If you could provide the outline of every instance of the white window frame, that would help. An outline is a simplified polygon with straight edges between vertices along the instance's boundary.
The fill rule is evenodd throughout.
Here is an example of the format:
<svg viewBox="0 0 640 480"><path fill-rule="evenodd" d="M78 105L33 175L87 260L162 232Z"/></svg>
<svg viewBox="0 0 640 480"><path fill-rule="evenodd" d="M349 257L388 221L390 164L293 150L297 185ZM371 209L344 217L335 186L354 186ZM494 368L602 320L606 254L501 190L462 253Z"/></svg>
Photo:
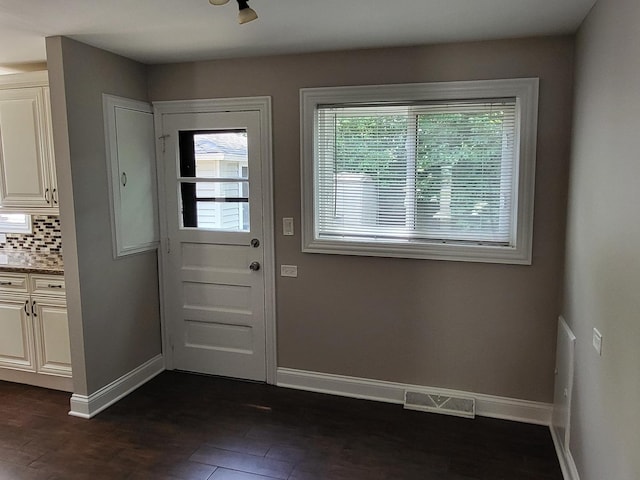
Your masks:
<svg viewBox="0 0 640 480"><path fill-rule="evenodd" d="M302 194L302 252L312 253L391 257L531 265L532 249L539 82L537 78L384 85L317 88L300 89L301 123L301 172ZM515 146L518 156L518 164L514 166L516 179L514 202L514 227L510 244L503 246L468 242L462 243L435 241L367 241L318 238L315 207L317 202L316 177L317 110L319 105L334 104L352 104L382 102L450 101L495 99L499 98L516 98L516 133Z"/></svg>

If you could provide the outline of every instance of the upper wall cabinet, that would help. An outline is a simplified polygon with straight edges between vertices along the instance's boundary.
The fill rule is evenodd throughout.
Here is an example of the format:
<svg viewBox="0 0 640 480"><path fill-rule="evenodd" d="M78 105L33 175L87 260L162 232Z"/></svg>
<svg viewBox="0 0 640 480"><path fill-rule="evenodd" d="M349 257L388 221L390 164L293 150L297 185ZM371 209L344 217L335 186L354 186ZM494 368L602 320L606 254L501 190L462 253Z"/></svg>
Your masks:
<svg viewBox="0 0 640 480"><path fill-rule="evenodd" d="M159 245L159 237L155 159L155 139L152 109L150 105L142 102L104 94L103 99L107 156L110 189L113 245L114 258L154 249Z"/></svg>
<svg viewBox="0 0 640 480"><path fill-rule="evenodd" d="M32 73L0 76L0 207L2 211L53 214L58 213L58 200L55 174L47 71Z"/></svg>

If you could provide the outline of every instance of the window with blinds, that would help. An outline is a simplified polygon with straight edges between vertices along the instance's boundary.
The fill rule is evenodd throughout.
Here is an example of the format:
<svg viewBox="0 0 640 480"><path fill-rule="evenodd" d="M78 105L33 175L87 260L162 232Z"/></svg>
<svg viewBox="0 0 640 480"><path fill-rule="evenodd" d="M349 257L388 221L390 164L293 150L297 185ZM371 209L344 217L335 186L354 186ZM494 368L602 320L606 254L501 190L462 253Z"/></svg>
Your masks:
<svg viewBox="0 0 640 480"><path fill-rule="evenodd" d="M537 104L537 82L529 81L512 87L519 81L507 81L510 87L503 89L491 82L462 82L474 96L465 96L460 84L426 84L405 86L353 87L334 89L306 89L303 93L303 157L305 200L305 252L365 254L523 263L530 263L531 224L533 205L533 163L535 156L535 127L531 111ZM397 101L398 88L405 98ZM523 125L534 132L522 132Z"/></svg>

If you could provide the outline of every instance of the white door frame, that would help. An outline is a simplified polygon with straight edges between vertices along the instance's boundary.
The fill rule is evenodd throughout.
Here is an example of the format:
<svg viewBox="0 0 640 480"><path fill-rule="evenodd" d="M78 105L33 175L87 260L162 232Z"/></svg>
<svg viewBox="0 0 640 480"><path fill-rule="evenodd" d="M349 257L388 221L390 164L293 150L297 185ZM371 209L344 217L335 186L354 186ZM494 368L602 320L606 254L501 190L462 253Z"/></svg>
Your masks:
<svg viewBox="0 0 640 480"><path fill-rule="evenodd" d="M277 354L275 291L275 258L273 177L271 96L225 98L217 99L153 102L156 138L156 156L158 180L161 243L160 258L160 280L162 292L161 317L165 366L169 371L173 369L173 353L171 348L170 325L166 318L164 300L166 295L164 277L167 268L168 234L167 214L165 201L166 195L163 160L164 148L164 140L162 136L162 114L235 112L250 111L258 111L260 116L262 172L262 200L264 236L263 240L264 250L265 314L266 356L266 380L268 384L276 384Z"/></svg>

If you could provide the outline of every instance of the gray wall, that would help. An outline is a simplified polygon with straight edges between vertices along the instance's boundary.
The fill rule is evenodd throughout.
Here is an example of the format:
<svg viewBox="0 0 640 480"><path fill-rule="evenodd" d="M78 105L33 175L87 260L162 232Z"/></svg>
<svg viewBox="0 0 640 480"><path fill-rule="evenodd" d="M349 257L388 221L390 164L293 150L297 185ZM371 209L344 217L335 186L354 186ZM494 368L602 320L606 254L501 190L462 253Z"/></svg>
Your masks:
<svg viewBox="0 0 640 480"><path fill-rule="evenodd" d="M149 95L152 101L261 95L273 96L273 112L277 264L298 264L299 278L277 278L278 364L284 367L448 388L541 401L552 401L556 319L560 308L565 222L566 189L569 153L573 74L573 38L560 37L389 49L366 50L153 66L149 68ZM519 266L302 254L300 236L299 89L303 87L503 78L540 77L541 87L533 266ZM296 217L296 237L283 237L278 227L285 216Z"/></svg>
<svg viewBox="0 0 640 480"><path fill-rule="evenodd" d="M640 127L640 5L639 0L599 0L580 30L578 37L576 83L575 121L568 224L564 314L577 337L575 382L571 426L570 449L578 467L581 480L640 479L640 253L640 164L638 150ZM603 334L602 357L598 355L591 345L594 326Z"/></svg>
<svg viewBox="0 0 640 480"><path fill-rule="evenodd" d="M102 92L147 101L147 73L144 65L66 38L55 37L46 39L52 101L52 109L64 252L74 372L74 393L90 394L161 353L157 259L156 252L130 256L116 261L112 257L107 171L102 104Z"/></svg>

